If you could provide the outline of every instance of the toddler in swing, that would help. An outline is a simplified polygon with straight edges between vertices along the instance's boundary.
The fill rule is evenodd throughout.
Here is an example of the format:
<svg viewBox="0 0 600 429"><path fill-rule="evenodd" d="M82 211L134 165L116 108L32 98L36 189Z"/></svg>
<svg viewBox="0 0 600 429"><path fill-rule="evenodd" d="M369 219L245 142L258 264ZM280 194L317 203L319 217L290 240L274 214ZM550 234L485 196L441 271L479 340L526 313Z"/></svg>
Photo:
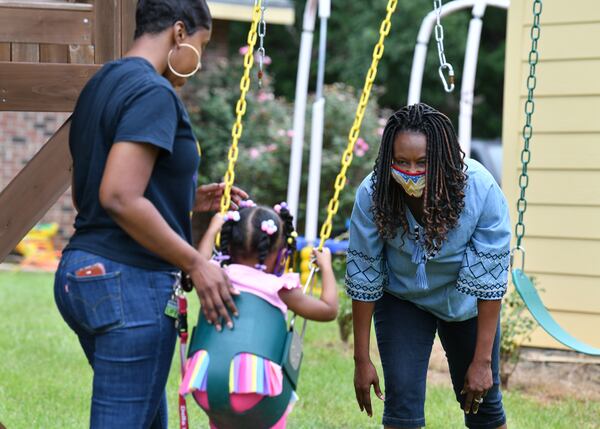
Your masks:
<svg viewBox="0 0 600 429"><path fill-rule="evenodd" d="M220 231L221 252L218 257L233 285L238 291L254 294L280 310L285 316L288 308L303 318L318 321L330 321L335 319L338 307L337 290L329 248L314 252L316 263L319 267L322 281L322 292L319 299L304 294L298 273L285 273L285 262L295 251L296 239L292 216L284 202L273 207L257 206L250 201L240 203L240 210L228 212L225 216L218 214L214 216L199 246L200 253L208 259L212 258L213 242ZM229 386L231 408L236 412L241 413L254 407L265 396L277 396L282 392L283 380L282 368L279 364L249 353L239 353L231 362ZM180 395L192 394L203 409L207 410L209 406L206 390L206 375L208 366L201 361L210 358L205 350L199 350L188 362L188 369L181 384ZM273 428L283 429L296 397L294 392L287 410ZM256 383L256 372L261 374L262 382ZM204 370L192 370L191 366ZM211 421L211 429L217 428Z"/></svg>

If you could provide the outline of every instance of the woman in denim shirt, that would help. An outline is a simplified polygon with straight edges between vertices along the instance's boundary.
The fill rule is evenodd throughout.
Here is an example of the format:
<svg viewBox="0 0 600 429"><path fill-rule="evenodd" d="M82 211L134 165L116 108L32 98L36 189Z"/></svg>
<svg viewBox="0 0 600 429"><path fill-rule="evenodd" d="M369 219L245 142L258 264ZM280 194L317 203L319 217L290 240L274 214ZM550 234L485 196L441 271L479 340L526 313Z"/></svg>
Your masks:
<svg viewBox="0 0 600 429"><path fill-rule="evenodd" d="M386 390L383 423L386 428L417 428L425 426L424 411L426 373L434 337L438 333L447 356L456 397L465 413L465 425L470 428L488 429L505 428L506 422L499 385L499 316L501 300L506 290L509 259L510 223L505 198L490 173L476 161L465 160L450 120L438 111L422 103L406 107L395 113L387 122L374 171L364 179L357 192L351 221L346 278L347 293L353 300L355 347L355 390L360 409L372 415L370 396L371 384L379 398L383 399L376 371L369 357L370 328L373 315L384 374Z"/></svg>

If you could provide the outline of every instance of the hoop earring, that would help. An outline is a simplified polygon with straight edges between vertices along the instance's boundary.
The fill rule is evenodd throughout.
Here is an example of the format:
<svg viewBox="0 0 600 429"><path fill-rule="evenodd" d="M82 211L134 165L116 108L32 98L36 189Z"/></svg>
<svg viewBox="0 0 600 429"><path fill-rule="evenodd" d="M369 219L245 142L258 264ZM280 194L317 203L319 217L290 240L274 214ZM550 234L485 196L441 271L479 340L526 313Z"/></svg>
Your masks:
<svg viewBox="0 0 600 429"><path fill-rule="evenodd" d="M169 51L167 59L167 64L170 71L176 76L184 78L188 78L192 76L197 73L201 66L201 55L199 51L193 46L187 43L182 43L177 46L180 47L187 47L193 50L195 54L196 54L198 58L198 62L196 68L192 72L185 74L177 72L174 68L171 63L171 57L173 53L173 48Z"/></svg>

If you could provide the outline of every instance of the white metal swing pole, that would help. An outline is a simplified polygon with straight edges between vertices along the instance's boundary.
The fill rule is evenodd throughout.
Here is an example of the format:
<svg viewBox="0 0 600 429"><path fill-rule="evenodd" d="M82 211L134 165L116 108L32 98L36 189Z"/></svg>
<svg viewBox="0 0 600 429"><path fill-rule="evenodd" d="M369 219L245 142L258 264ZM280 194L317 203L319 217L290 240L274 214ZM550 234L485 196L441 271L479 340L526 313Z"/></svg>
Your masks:
<svg viewBox="0 0 600 429"><path fill-rule="evenodd" d="M458 130L458 137L461 147L466 157L470 157L471 152L472 122L475 80L482 27L482 18L485 12L486 6L485 1L477 1L472 10L472 19L470 20L465 52L461 86L459 111Z"/></svg>
<svg viewBox="0 0 600 429"><path fill-rule="evenodd" d="M296 222L298 210L299 196L300 192L305 120L310 69L312 47L316 16L318 0L307 0L304 13L303 22L303 30L301 40L297 75L293 123L293 131L288 182L287 201L288 207Z"/></svg>
<svg viewBox="0 0 600 429"><path fill-rule="evenodd" d="M470 156L472 135L472 123L474 91L478 58L482 27L482 19L487 6L492 6L504 9L508 9L510 5L510 0L478 0L474 6L472 12L472 18L470 22L466 46L462 80L458 132L459 141L466 156Z"/></svg>
<svg viewBox="0 0 600 429"><path fill-rule="evenodd" d="M458 131L461 147L469 157L471 144L472 110L475 79L482 24L482 17L487 6L508 9L511 0L457 0L443 5L441 13L442 17L462 9L473 7L473 17L470 23L465 53L465 60L462 73L460 110ZM436 20L436 14L433 10L423 20L418 35L412 65L408 97L408 105L420 102L423 75L425 66L428 43Z"/></svg>
<svg viewBox="0 0 600 429"><path fill-rule="evenodd" d="M331 0L319 0L320 33L317 82L315 101L313 105L311 131L311 140L308 185L306 212L305 237L309 246L313 246L317 238L318 221L322 156L322 149L325 111L325 99L323 93L326 57L327 25L331 10Z"/></svg>

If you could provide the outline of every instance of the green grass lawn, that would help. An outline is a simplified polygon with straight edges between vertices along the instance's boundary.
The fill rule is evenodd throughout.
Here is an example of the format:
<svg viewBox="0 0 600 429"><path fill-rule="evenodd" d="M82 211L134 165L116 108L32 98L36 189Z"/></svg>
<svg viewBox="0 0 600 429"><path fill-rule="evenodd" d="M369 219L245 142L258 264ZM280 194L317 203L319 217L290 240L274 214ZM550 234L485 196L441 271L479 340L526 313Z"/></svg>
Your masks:
<svg viewBox="0 0 600 429"><path fill-rule="evenodd" d="M0 420L8 429L33 428L87 428L92 374L75 336L62 321L53 301L52 276L47 274L17 273L2 272L0 276L0 302L3 306L0 321ZM336 324L313 324L308 329L303 370L298 394L300 398L289 420L289 428L379 428L383 408L379 400L375 405L375 415L372 420L359 412L355 402L352 381L353 368L351 352L338 340ZM510 427L519 429L578 428L600 428L600 403L569 400L543 405L517 392L509 392L504 396ZM462 415L449 388L441 386L429 386L426 407L428 428L445 429L462 428ZM179 370L178 362L174 361L169 384L170 428L178 427L176 412L177 400L176 392ZM195 403L189 403L191 428L207 427L206 420ZM191 298L192 323L196 319L197 301Z"/></svg>

